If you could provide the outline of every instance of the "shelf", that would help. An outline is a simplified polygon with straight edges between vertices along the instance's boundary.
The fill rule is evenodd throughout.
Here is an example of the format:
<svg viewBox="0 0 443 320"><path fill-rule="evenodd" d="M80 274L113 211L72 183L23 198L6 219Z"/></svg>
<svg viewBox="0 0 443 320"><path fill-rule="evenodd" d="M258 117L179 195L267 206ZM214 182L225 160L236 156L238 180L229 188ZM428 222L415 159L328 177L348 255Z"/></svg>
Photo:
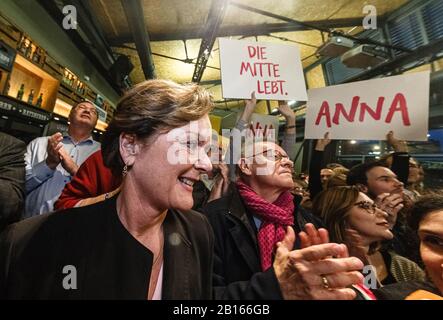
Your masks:
<svg viewBox="0 0 443 320"><path fill-rule="evenodd" d="M59 81L51 75L43 70L39 67L19 54L17 54L13 69L11 73L10 84L10 89L8 93L11 97L16 97L21 85L24 84L25 90L22 100L26 102L32 88L34 92L33 104L35 104L40 94L43 93L43 102L41 108L51 112L53 109L57 96L57 92L59 85Z"/></svg>

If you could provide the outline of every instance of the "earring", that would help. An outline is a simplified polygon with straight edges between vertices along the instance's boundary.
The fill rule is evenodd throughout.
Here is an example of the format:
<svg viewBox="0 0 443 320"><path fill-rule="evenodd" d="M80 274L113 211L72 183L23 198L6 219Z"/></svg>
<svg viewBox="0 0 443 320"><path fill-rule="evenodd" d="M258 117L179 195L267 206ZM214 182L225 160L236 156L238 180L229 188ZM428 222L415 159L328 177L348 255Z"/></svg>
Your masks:
<svg viewBox="0 0 443 320"><path fill-rule="evenodd" d="M122 177L125 177L126 176L128 172L128 168L127 164L125 164L122 171Z"/></svg>

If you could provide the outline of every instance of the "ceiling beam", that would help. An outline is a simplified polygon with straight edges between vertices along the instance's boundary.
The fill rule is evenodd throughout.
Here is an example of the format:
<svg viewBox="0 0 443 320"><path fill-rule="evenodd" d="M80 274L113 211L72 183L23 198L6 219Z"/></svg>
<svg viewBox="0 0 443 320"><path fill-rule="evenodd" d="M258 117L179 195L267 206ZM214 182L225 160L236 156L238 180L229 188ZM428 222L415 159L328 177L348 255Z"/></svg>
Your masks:
<svg viewBox="0 0 443 320"><path fill-rule="evenodd" d="M338 35L342 37L347 38L352 40L356 43L365 44L370 44L404 52L410 52L411 50L403 47L391 45L368 38L358 38L340 31L332 30L329 28L315 26L303 21L296 20L294 19L279 15L250 6L241 4L233 1L230 4L241 9L245 10L265 16L291 23L314 30L316 30L334 35Z"/></svg>
<svg viewBox="0 0 443 320"><path fill-rule="evenodd" d="M122 5L125 13L127 22L132 34L134 41L140 60L145 77L145 79L152 79L156 77L155 72L154 65L151 52L150 44L150 40L145 23L144 19L143 8L141 0L121 0Z"/></svg>
<svg viewBox="0 0 443 320"><path fill-rule="evenodd" d="M211 7L210 7L206 23L204 34L202 38L198 56L196 62L192 78L192 82L200 82L207 63L209 59L211 51L216 39L219 28L223 20L228 4L229 0L212 0Z"/></svg>
<svg viewBox="0 0 443 320"><path fill-rule="evenodd" d="M106 60L111 66L115 61L112 51L104 35L103 31L99 25L96 18L92 17L93 10L90 3L90 0L69 0L64 2L67 4L71 4L76 7L78 12L77 16L80 28L83 30L90 41L93 47L98 51L100 59Z"/></svg>
<svg viewBox="0 0 443 320"><path fill-rule="evenodd" d="M109 84L116 92L121 92L120 88L110 76L107 68L103 64L101 59L95 55L88 43L85 43L85 41L80 35L76 29L63 29L68 36L72 42L87 58L95 67L98 72ZM61 11L54 1L46 0L39 0L39 3L58 25L61 26L63 25L63 20L65 16Z"/></svg>
<svg viewBox="0 0 443 320"><path fill-rule="evenodd" d="M210 80L202 81L201 80L199 84L202 85L217 85L221 84L221 79L216 79L214 80Z"/></svg>
<svg viewBox="0 0 443 320"><path fill-rule="evenodd" d="M217 33L217 37L242 36L255 36L266 35L274 33L312 30L312 28L308 28L305 26L297 25L293 23L273 23L269 24L245 25L221 26ZM201 28L194 28L192 29L170 33L154 34L150 34L151 41L170 41L194 39L200 39L205 35ZM312 21L306 21L311 25L320 28L326 28L331 29L351 27L361 25L363 19L359 18L346 18L342 19L335 19ZM107 39L111 46L118 46L127 43L133 43L134 41L132 35L128 34L123 36Z"/></svg>

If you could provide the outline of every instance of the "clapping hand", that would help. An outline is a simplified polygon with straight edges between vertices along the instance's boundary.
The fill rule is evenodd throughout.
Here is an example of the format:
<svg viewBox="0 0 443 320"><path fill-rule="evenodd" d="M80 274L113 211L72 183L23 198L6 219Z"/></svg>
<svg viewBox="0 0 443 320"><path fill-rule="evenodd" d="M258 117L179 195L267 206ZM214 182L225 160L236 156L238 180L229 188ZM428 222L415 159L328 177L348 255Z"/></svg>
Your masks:
<svg viewBox="0 0 443 320"><path fill-rule="evenodd" d="M61 161L61 158L59 152L62 148L64 146L60 143L63 139L63 137L61 133L58 132L49 137L47 147L47 155L46 162L47 166L53 170L55 170L55 169Z"/></svg>
<svg viewBox="0 0 443 320"><path fill-rule="evenodd" d="M319 299L346 300L355 299L356 293L349 286L363 283L363 275L359 272L363 267L363 263L358 259L354 257L349 257L346 246L342 244L330 243L315 244L309 247L291 251L295 241L295 234L292 228L288 226L286 234L283 240L277 244L277 251L273 266L277 278L281 288L282 294L285 299ZM313 242L321 242L326 240L325 234L310 234L307 229L308 241ZM302 240L307 244L306 239Z"/></svg>

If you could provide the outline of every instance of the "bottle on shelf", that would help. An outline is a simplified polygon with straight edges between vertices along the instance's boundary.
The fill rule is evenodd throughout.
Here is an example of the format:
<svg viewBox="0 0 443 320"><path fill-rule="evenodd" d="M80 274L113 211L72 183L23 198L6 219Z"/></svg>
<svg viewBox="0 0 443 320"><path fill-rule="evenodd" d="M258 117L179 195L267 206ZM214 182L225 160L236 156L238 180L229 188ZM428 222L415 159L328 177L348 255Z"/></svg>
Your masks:
<svg viewBox="0 0 443 320"><path fill-rule="evenodd" d="M41 92L38 98L35 106L37 107L41 107L42 106L43 96L42 98L43 94Z"/></svg>
<svg viewBox="0 0 443 320"><path fill-rule="evenodd" d="M32 105L34 98L34 89L31 89L30 94L29 94L27 102Z"/></svg>
<svg viewBox="0 0 443 320"><path fill-rule="evenodd" d="M18 100L22 100L24 93L24 84L22 83L16 97L17 97Z"/></svg>
<svg viewBox="0 0 443 320"><path fill-rule="evenodd" d="M42 48L40 51L41 58L40 59L40 64L43 65L45 64L46 58L45 52L44 52Z"/></svg>
<svg viewBox="0 0 443 320"><path fill-rule="evenodd" d="M41 53L41 49L37 47L34 52L32 56L32 61L38 64L40 63Z"/></svg>
<svg viewBox="0 0 443 320"><path fill-rule="evenodd" d="M68 78L69 74L68 71L65 70L64 74L63 81L65 84L68 84L69 80Z"/></svg>
<svg viewBox="0 0 443 320"><path fill-rule="evenodd" d="M26 41L27 41L26 37L23 36L19 45L18 51L24 55L25 55L27 47L26 45Z"/></svg>
<svg viewBox="0 0 443 320"><path fill-rule="evenodd" d="M32 58L31 57L32 49L32 45L30 41L28 40L26 49L25 53L25 57L28 59Z"/></svg>

